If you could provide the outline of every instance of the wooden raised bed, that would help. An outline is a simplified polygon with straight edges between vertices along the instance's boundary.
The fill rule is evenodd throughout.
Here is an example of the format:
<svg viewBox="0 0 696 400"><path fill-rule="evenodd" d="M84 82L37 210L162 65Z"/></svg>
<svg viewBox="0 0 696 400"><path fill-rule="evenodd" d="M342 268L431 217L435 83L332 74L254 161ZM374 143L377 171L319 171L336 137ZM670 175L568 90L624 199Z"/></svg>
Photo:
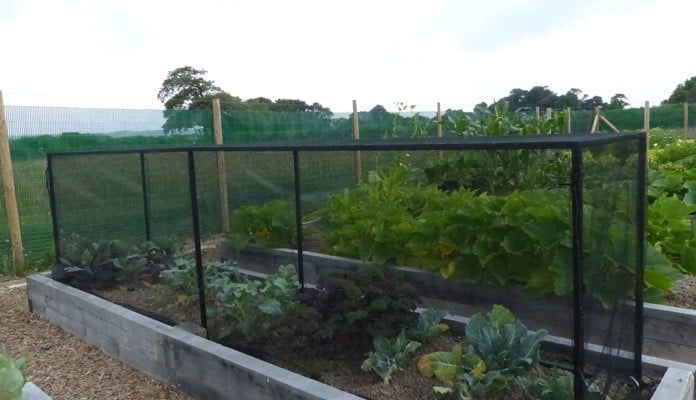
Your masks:
<svg viewBox="0 0 696 400"><path fill-rule="evenodd" d="M205 339L184 329L169 326L54 280L44 275L35 275L27 278L28 296L31 310L55 325L99 348L106 353L156 378L172 385L194 398L210 400L233 398L239 400L301 399L314 400L359 400L356 396L257 359L240 352ZM654 358L644 359L645 369L657 372L663 377L652 400L693 400L695 366ZM447 322L453 325L463 324L467 319L456 317ZM555 339L553 346L564 346L563 339Z"/></svg>

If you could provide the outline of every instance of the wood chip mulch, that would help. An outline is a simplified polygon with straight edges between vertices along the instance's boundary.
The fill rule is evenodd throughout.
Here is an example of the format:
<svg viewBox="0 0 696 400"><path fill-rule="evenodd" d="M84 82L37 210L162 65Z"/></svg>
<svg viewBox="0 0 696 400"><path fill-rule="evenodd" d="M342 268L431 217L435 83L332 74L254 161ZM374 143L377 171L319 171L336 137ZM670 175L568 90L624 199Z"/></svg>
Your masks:
<svg viewBox="0 0 696 400"><path fill-rule="evenodd" d="M22 281L4 282L0 287L0 348L14 357L29 357L28 379L56 400L127 399L131 400L148 399L156 400L160 399L185 400L190 398L177 390L134 369L41 319L28 311L26 288Z"/></svg>

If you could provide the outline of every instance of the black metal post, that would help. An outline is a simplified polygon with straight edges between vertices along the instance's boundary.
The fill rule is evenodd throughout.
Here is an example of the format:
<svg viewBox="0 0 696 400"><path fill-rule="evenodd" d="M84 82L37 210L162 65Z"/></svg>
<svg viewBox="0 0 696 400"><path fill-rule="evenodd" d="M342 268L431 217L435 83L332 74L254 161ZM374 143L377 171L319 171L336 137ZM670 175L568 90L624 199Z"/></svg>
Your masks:
<svg viewBox="0 0 696 400"><path fill-rule="evenodd" d="M47 168L46 170L47 188L49 195L49 203L51 215L53 230L55 253L55 262L57 262L61 256L60 251L60 229L58 221L55 191L54 185L53 164L53 158L51 154L47 154Z"/></svg>
<svg viewBox="0 0 696 400"><path fill-rule="evenodd" d="M642 384L642 354L644 335L644 300L643 296L644 284L645 241L646 204L647 198L646 194L647 176L647 135L643 135L638 141L638 160L636 182L636 250L635 281L635 295L634 360L634 370L635 378Z"/></svg>
<svg viewBox="0 0 696 400"><path fill-rule="evenodd" d="M294 149L293 154L294 184L295 204L295 217L297 241L297 247L298 277L300 285L304 290L304 274L303 251L302 213L301 208L301 189L300 180L299 157L298 151Z"/></svg>
<svg viewBox="0 0 696 400"><path fill-rule="evenodd" d="M584 377L584 322L583 264L583 172L582 151L579 146L573 146L571 160L571 191L572 213L572 237L573 249L572 253L573 267L573 344L574 366L574 400L583 400L585 388Z"/></svg>
<svg viewBox="0 0 696 400"><path fill-rule="evenodd" d="M144 220L145 226L145 232L146 240L151 240L151 226L150 228L149 202L148 187L147 182L146 163L145 154L142 152L140 152L140 160L141 182L143 201Z"/></svg>
<svg viewBox="0 0 696 400"><path fill-rule="evenodd" d="M198 201L195 166L194 150L188 150L188 169L190 192L190 198L192 214L192 219L194 239L196 270L200 312L201 326L208 331L207 317L205 299L205 287L203 267L201 245Z"/></svg>

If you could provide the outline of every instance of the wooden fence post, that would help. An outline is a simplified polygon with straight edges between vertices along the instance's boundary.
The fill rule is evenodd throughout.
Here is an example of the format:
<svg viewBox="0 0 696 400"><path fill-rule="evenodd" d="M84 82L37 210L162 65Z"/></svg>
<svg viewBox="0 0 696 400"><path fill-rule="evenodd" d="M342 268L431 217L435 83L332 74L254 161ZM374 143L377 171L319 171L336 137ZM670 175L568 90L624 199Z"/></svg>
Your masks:
<svg viewBox="0 0 696 400"><path fill-rule="evenodd" d="M569 106L567 109L567 133L571 133L572 132L571 117L571 109Z"/></svg>
<svg viewBox="0 0 696 400"><path fill-rule="evenodd" d="M229 217L229 212L227 186L225 159L225 152L216 152L217 160L218 183L219 191L220 213L221 223L221 228L223 232L227 232L230 226ZM212 103L213 109L214 137L215 144L219 145L223 144L223 136L221 118L221 114L220 99L213 99Z"/></svg>
<svg viewBox="0 0 696 400"><path fill-rule="evenodd" d="M536 120L537 124L536 133L537 134L541 133L538 126L540 122L540 106L536 106L535 109Z"/></svg>
<svg viewBox="0 0 696 400"><path fill-rule="evenodd" d="M599 107L595 107L594 112L594 117L590 132L590 133L594 133L597 132L599 125Z"/></svg>
<svg viewBox="0 0 696 400"><path fill-rule="evenodd" d="M442 128L442 123L441 106L440 102L437 102L437 135L438 139L443 137Z"/></svg>
<svg viewBox="0 0 696 400"><path fill-rule="evenodd" d="M357 101L353 99L352 103L353 111L353 140L360 140L359 125L357 106ZM359 150L354 152L354 159L356 179L357 184L360 184L362 181L362 171L361 154Z"/></svg>
<svg viewBox="0 0 696 400"><path fill-rule="evenodd" d="M24 262L24 257L18 208L14 182L9 143L9 135L5 112L4 103L2 95L2 91L0 91L0 168L2 171L2 177L6 208L15 271L23 270Z"/></svg>
<svg viewBox="0 0 696 400"><path fill-rule="evenodd" d="M684 131L683 138L685 141L688 137L688 102L684 102L683 106L684 112Z"/></svg>

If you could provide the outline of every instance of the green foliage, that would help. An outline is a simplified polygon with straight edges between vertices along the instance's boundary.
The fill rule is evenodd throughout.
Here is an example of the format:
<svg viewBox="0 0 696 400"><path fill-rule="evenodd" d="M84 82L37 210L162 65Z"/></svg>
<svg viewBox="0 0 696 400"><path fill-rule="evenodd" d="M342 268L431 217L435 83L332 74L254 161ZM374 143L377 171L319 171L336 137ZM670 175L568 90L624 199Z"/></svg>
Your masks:
<svg viewBox="0 0 696 400"><path fill-rule="evenodd" d="M173 238L160 238L137 245L132 245L120 240L105 240L94 242L75 234L62 238L60 258L53 268L53 278L59 280L75 280L79 283L86 284L94 283L106 287L121 282L132 284L135 280L143 278L154 284L159 278L159 273L173 264L179 250Z"/></svg>
<svg viewBox="0 0 696 400"><path fill-rule="evenodd" d="M177 294L177 302L181 305L187 305L198 299L198 282L196 270L196 260L177 257L164 269L159 272L159 277L164 284ZM209 285L221 278L232 279L238 275L235 262L227 261L222 263L208 262L203 264L204 285Z"/></svg>
<svg viewBox="0 0 696 400"><path fill-rule="evenodd" d="M420 347L421 343L410 339L405 331L401 331L397 337L392 340L388 339L383 336L378 336L373 339L373 344L374 350L369 353L367 359L361 364L361 370L367 372L371 370L375 372L382 378L384 383L388 384L393 373L403 369L403 366L408 359L408 356Z"/></svg>
<svg viewBox="0 0 696 400"><path fill-rule="evenodd" d="M433 308L428 308L419 314L418 318L415 324L407 330L408 336L422 343L429 343L449 329L448 325L440 321L447 315L447 311Z"/></svg>
<svg viewBox="0 0 696 400"><path fill-rule="evenodd" d="M426 377L434 377L442 382L450 384L451 389L436 388L436 393L449 396L465 396L482 397L493 391L504 390L519 376L538 364L540 342L548 335L543 329L535 333L529 333L524 325L502 306L496 305L487 315L475 314L466 326L467 353L463 353L461 345L455 345L451 351L439 351L422 356L418 363L419 372Z"/></svg>
<svg viewBox="0 0 696 400"><path fill-rule="evenodd" d="M670 129L665 129L657 127L650 130L649 138L649 142L651 149L659 149L664 148L669 145L673 145L679 141L679 134L676 130Z"/></svg>
<svg viewBox="0 0 696 400"><path fill-rule="evenodd" d="M520 376L515 379L515 383L524 388L538 400L569 400L574 399L574 378L572 374L555 369L546 377L533 379L528 377Z"/></svg>
<svg viewBox="0 0 696 400"><path fill-rule="evenodd" d="M442 276L464 282L497 284L522 283L525 293L534 296L552 294L562 296L572 292L572 247L569 204L570 195L567 189L558 189L514 191L505 195L479 194L471 190L461 189L446 192L425 181L421 171L398 164L386 172L372 173L369 181L352 190L330 197L325 215L328 228L328 243L333 253L377 263L392 263L437 272ZM626 245L626 222L632 223L634 216L625 214L620 184L586 189L586 197L591 200L595 196L616 197L616 205L598 200L585 205L585 217L594 223L585 223L586 237L598 240L586 240L584 252L587 256L584 282L587 292L609 307L631 296L634 273L623 252ZM671 284L655 289L658 296L670 287L675 275L660 267L662 261L656 257L648 260L658 263L645 267L660 277Z"/></svg>
<svg viewBox="0 0 696 400"><path fill-rule="evenodd" d="M327 204L326 217L330 228L327 237L332 253L381 263L398 258L403 251L403 243L408 242L409 226L410 221L427 203L427 199L438 195L436 187L423 187L417 183L425 180L421 171L414 170L400 163L386 172L370 172L367 182L355 188L330 197Z"/></svg>
<svg viewBox="0 0 696 400"><path fill-rule="evenodd" d="M499 102L494 105L492 112L486 109L479 109L474 113L451 114L447 116L450 128L454 134L462 136L481 135L517 135L562 133L565 129L567 117L563 111L549 118L544 117L537 120L535 115L520 109L510 110L509 102Z"/></svg>
<svg viewBox="0 0 696 400"><path fill-rule="evenodd" d="M234 211L231 216L232 229L224 234L231 242L233 247L238 251L252 243L267 247L293 247L296 243L296 236L295 215L288 202L284 200L275 200L256 206L244 206Z"/></svg>
<svg viewBox="0 0 696 400"><path fill-rule="evenodd" d="M454 154L443 160L434 160L424 170L429 182L437 185L440 189L450 191L461 188L465 188L491 194L504 194L515 190L534 189L548 187L554 187L567 182L570 172L570 153L563 153L551 151L527 150L514 150L496 151L492 150L484 152L461 152Z"/></svg>
<svg viewBox="0 0 696 400"><path fill-rule="evenodd" d="M391 113L389 125L383 137L387 139L394 139L400 137L407 137L416 138L429 136L432 130L432 121L426 120L421 116L419 112L413 112L415 105L409 105L403 102L396 102L397 112ZM404 117L400 114L404 112L412 112L411 117ZM373 114L380 112L373 109L370 113Z"/></svg>
<svg viewBox="0 0 696 400"><path fill-rule="evenodd" d="M178 302L181 304L188 304L192 299L196 299L197 293L196 261L192 259L178 258L167 268L161 271L160 276L161 281L172 289L178 296Z"/></svg>
<svg viewBox="0 0 696 400"><path fill-rule="evenodd" d="M468 346L468 352L475 354L483 360L488 369L499 370L503 373L517 375L538 363L540 342L547 336L546 330L540 330L535 333L528 333L527 329L520 321L515 319L510 311L499 305L494 305L492 310L485 316L481 314L474 315L466 326L466 335Z"/></svg>
<svg viewBox="0 0 696 400"><path fill-rule="evenodd" d="M649 204L646 230L647 240L651 243L663 254L670 258L671 263L684 272L696 275L696 237L694 233L694 220L691 213L696 212L696 204L688 204L674 195L668 196L662 195Z"/></svg>
<svg viewBox="0 0 696 400"><path fill-rule="evenodd" d="M434 395L435 400L468 400L470 399L468 391L465 385L459 382L458 382L450 387L435 386L433 389Z"/></svg>
<svg viewBox="0 0 696 400"><path fill-rule="evenodd" d="M0 350L0 399L7 400L22 400L22 389L26 382L26 370L28 362L27 358L13 358Z"/></svg>
<svg viewBox="0 0 696 400"><path fill-rule="evenodd" d="M316 297L304 301L313 306L321 316L322 323L314 336L318 338L354 338L383 336L394 337L405 326L409 326L414 319L412 313L416 306L419 298L415 288L404 280L402 276L391 268L373 267L368 266L353 272L333 273L320 277Z"/></svg>
<svg viewBox="0 0 696 400"><path fill-rule="evenodd" d="M676 140L678 141L665 145L662 147L650 149L649 154L649 163L652 168L659 171L687 172L689 176L694 176L693 172L688 171L696 167L696 140Z"/></svg>
<svg viewBox="0 0 696 400"><path fill-rule="evenodd" d="M117 240L105 240L94 242L74 234L61 240L60 258L53 268L53 278L59 280L74 278L84 281L92 281L102 285L110 285L115 284L119 276L119 269L112 260L129 255L130 248L125 242Z"/></svg>
<svg viewBox="0 0 696 400"><path fill-rule="evenodd" d="M208 281L207 287L215 296L215 305L208 309L209 316L215 320L215 327L212 335L217 340L229 340L247 345L257 345L275 337L283 323L285 314L296 304L295 297L300 287L294 265L280 266L276 274L269 275L263 280L256 280L241 274L229 275L221 275Z"/></svg>
<svg viewBox="0 0 696 400"><path fill-rule="evenodd" d="M686 102L696 102L696 76L694 76L677 85L677 86L667 100L662 103L671 104L680 104Z"/></svg>

